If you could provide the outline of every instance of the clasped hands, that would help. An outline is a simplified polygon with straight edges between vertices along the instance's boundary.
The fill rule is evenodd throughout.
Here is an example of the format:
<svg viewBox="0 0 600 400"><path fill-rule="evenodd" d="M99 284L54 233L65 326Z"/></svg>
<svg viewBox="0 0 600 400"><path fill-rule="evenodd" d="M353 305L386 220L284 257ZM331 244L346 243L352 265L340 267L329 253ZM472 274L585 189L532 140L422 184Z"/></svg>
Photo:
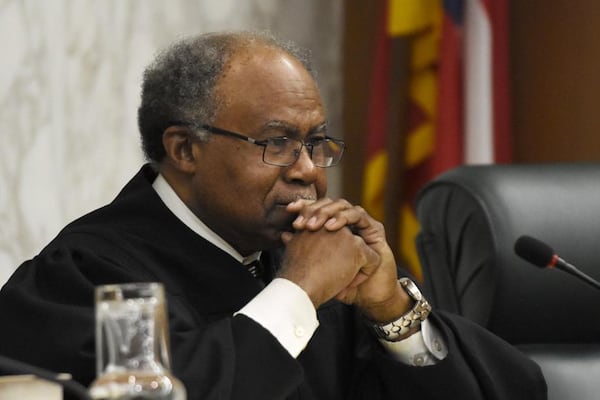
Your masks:
<svg viewBox="0 0 600 400"><path fill-rule="evenodd" d="M286 232L282 234L282 240L286 248L281 269L277 276L290 280L300 286L309 296L316 308L328 300L335 298L345 303L356 305L367 318L375 322L388 322L396 319L410 309L413 303L398 283L395 259L386 239L383 225L371 217L362 207L353 205L343 199L337 200L325 198L316 201L300 200L290 203L286 210L299 216L293 222L294 233Z"/></svg>

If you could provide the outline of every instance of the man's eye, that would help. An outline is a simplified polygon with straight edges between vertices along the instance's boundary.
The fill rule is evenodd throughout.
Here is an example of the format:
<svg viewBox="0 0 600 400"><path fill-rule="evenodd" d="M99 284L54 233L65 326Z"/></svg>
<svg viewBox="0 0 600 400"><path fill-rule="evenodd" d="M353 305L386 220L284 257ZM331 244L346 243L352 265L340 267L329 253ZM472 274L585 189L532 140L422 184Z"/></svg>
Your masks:
<svg viewBox="0 0 600 400"><path fill-rule="evenodd" d="M271 145L279 147L285 147L289 141L287 137L276 137L268 139L268 143Z"/></svg>
<svg viewBox="0 0 600 400"><path fill-rule="evenodd" d="M327 137L323 136L314 136L316 137L312 137L306 141L306 143L314 146L318 145L322 143L327 140Z"/></svg>

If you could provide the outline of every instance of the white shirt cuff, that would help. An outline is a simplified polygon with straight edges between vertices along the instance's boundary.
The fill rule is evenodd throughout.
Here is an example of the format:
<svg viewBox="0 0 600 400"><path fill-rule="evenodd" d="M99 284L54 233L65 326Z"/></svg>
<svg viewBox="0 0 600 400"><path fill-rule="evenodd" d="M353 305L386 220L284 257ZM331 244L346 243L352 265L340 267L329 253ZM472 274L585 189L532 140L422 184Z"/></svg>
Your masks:
<svg viewBox="0 0 600 400"><path fill-rule="evenodd" d="M293 282L282 278L275 278L254 298L239 311L235 314L243 314L257 322L271 333L295 359L307 345L319 324L314 306L306 292Z"/></svg>
<svg viewBox="0 0 600 400"><path fill-rule="evenodd" d="M421 322L421 330L405 339L397 342L392 342L381 339L380 341L385 348L399 361L407 365L420 366L424 366L433 365L447 356L447 346L442 336L437 328L428 320Z"/></svg>

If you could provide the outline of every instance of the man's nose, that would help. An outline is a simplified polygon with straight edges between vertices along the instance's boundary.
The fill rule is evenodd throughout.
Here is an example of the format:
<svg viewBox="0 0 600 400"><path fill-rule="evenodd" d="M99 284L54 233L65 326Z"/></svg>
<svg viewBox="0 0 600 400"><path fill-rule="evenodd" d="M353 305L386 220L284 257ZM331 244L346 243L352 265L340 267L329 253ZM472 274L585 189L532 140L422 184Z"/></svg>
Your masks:
<svg viewBox="0 0 600 400"><path fill-rule="evenodd" d="M317 178L319 170L315 165L311 157L311 149L306 146L303 146L295 162L287 168L285 173L289 180L299 180L305 182L311 183Z"/></svg>

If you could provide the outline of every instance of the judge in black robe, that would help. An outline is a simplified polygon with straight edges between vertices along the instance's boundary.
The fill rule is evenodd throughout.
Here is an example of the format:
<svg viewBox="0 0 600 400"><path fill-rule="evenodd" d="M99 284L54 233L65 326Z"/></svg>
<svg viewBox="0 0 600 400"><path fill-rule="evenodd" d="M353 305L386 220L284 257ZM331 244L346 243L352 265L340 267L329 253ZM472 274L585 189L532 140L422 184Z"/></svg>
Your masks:
<svg viewBox="0 0 600 400"><path fill-rule="evenodd" d="M326 167L341 157L340 145L327 138L324 108L309 66L297 51L260 34L210 34L176 44L146 71L139 117L143 145L153 167L145 166L110 204L71 223L37 256L21 265L0 293L0 354L51 370L69 373L85 386L95 378L94 313L94 287L102 284L147 281L163 282L167 293L173 373L184 382L191 400L222 399L448 399L545 399L545 384L539 368L511 346L465 319L433 311L429 322L441 332L449 353L433 365L417 368L397 360L375 336L371 324L396 320L412 308L411 300L397 282L396 266L382 227L360 207L326 197ZM265 283L253 277L232 255L204 239L172 213L152 186L157 170L191 212L243 257L263 250L270 273L264 275L267 283L273 275L299 287L316 308L319 327L296 359L273 334L254 319L237 312L263 291ZM297 219L296 214L309 222L313 216L324 217L312 228Z"/></svg>

